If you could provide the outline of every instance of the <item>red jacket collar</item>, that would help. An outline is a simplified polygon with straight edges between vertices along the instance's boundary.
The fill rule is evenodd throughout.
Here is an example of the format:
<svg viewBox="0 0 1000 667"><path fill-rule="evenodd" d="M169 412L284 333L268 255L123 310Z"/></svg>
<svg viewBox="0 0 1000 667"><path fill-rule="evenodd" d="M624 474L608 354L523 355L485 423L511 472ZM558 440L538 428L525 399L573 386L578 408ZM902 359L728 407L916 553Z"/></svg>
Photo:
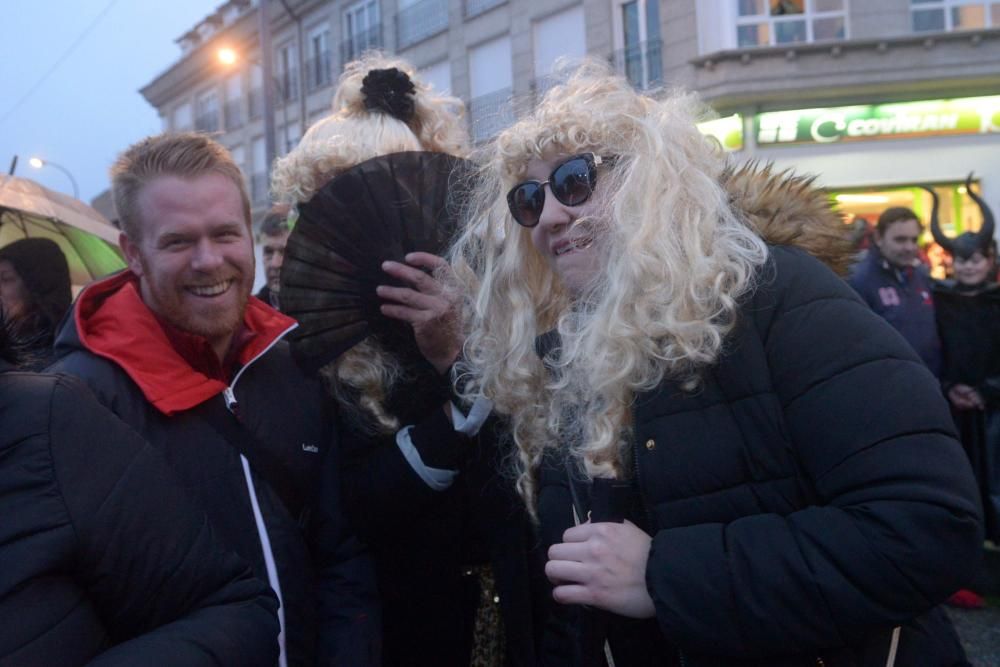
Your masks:
<svg viewBox="0 0 1000 667"><path fill-rule="evenodd" d="M197 370L178 351L158 320L141 299L137 275L127 270L88 286L80 295L74 309L74 320L81 344L91 352L114 362L122 368L139 387L148 401L167 416L192 408L224 390L228 383ZM261 354L297 325L292 320L251 295L245 309L243 323L246 333L238 338L242 346L235 355L236 364L244 366Z"/></svg>

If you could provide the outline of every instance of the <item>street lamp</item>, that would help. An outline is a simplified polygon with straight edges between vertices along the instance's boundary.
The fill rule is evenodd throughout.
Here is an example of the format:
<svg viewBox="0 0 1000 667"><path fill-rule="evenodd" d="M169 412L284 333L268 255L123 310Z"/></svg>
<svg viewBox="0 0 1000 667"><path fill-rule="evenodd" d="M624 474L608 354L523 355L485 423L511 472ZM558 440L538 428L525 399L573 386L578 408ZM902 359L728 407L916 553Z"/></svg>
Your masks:
<svg viewBox="0 0 1000 667"><path fill-rule="evenodd" d="M33 157L29 159L29 163L33 168L40 169L46 166L51 166L61 171L70 179L73 188L74 198L79 199L79 192L77 183L70 171L61 165L48 160L43 160L37 157Z"/></svg>
<svg viewBox="0 0 1000 667"><path fill-rule="evenodd" d="M275 98L275 89L277 82L272 73L269 46L266 52L263 48L264 38L261 38L261 60L257 61L251 58L245 58L261 67L264 84L262 92L263 96L263 112L265 147L266 173L269 173L276 155ZM219 62L226 66L233 66L241 57L236 50L230 47L220 47L215 54ZM266 4L262 2L258 9L263 15Z"/></svg>

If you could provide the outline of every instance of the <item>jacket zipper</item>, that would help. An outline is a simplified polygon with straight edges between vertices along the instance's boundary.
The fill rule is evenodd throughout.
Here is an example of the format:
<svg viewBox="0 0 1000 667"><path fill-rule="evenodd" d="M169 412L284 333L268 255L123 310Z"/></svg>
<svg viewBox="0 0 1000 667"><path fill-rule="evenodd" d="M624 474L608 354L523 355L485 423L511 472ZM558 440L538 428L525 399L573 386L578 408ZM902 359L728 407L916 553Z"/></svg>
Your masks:
<svg viewBox="0 0 1000 667"><path fill-rule="evenodd" d="M235 388L236 384L246 369L248 368L293 330L298 327L298 323L294 323L277 336L262 350L253 357L244 365L239 369L231 382L223 391L223 396L228 410L240 421L242 421L239 412L239 406L238 401L235 395Z"/></svg>
<svg viewBox="0 0 1000 667"><path fill-rule="evenodd" d="M278 667L287 667L286 630L283 595L277 573L277 568L270 539L256 495L256 488L251 475L248 460L240 453L240 460L262 551L269 584L279 601L278 617L279 625L278 643L279 647ZM238 421L242 422L234 389L243 372L261 357L299 324L295 323L276 337L271 343L252 358L238 370L232 381L223 391L223 396L227 409Z"/></svg>

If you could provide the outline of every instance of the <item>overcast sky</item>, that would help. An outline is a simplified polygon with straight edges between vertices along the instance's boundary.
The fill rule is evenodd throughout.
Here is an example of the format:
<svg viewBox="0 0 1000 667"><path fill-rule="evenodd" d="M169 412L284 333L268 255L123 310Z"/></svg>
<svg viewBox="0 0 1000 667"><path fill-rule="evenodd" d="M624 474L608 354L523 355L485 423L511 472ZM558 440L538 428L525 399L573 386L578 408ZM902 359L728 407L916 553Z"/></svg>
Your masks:
<svg viewBox="0 0 1000 667"><path fill-rule="evenodd" d="M3 16L0 31L0 80L4 89L0 99L0 169L8 174L12 156L19 155L16 175L31 178L52 189L72 195L72 184L62 172L48 166L40 170L29 167L28 158L34 155L57 163L70 170L79 185L80 197L87 202L109 186L107 170L116 155L136 139L161 130L160 119L138 90L179 59L180 49L174 40L214 10L223 0L0 0Z"/></svg>

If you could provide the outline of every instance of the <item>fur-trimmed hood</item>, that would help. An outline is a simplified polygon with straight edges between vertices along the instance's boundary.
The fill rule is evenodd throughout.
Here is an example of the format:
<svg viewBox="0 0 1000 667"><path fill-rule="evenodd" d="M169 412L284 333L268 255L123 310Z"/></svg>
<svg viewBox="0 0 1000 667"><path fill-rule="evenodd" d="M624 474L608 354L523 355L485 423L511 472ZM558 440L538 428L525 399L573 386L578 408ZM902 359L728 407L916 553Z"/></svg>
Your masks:
<svg viewBox="0 0 1000 667"><path fill-rule="evenodd" d="M752 161L739 165L733 165L724 172L720 180L727 192L734 210L739 211L769 244L798 246L822 261L839 275L846 275L856 252L851 237L851 228L843 222L824 191L814 186L815 176L796 175L790 170L775 172L772 165Z"/></svg>

